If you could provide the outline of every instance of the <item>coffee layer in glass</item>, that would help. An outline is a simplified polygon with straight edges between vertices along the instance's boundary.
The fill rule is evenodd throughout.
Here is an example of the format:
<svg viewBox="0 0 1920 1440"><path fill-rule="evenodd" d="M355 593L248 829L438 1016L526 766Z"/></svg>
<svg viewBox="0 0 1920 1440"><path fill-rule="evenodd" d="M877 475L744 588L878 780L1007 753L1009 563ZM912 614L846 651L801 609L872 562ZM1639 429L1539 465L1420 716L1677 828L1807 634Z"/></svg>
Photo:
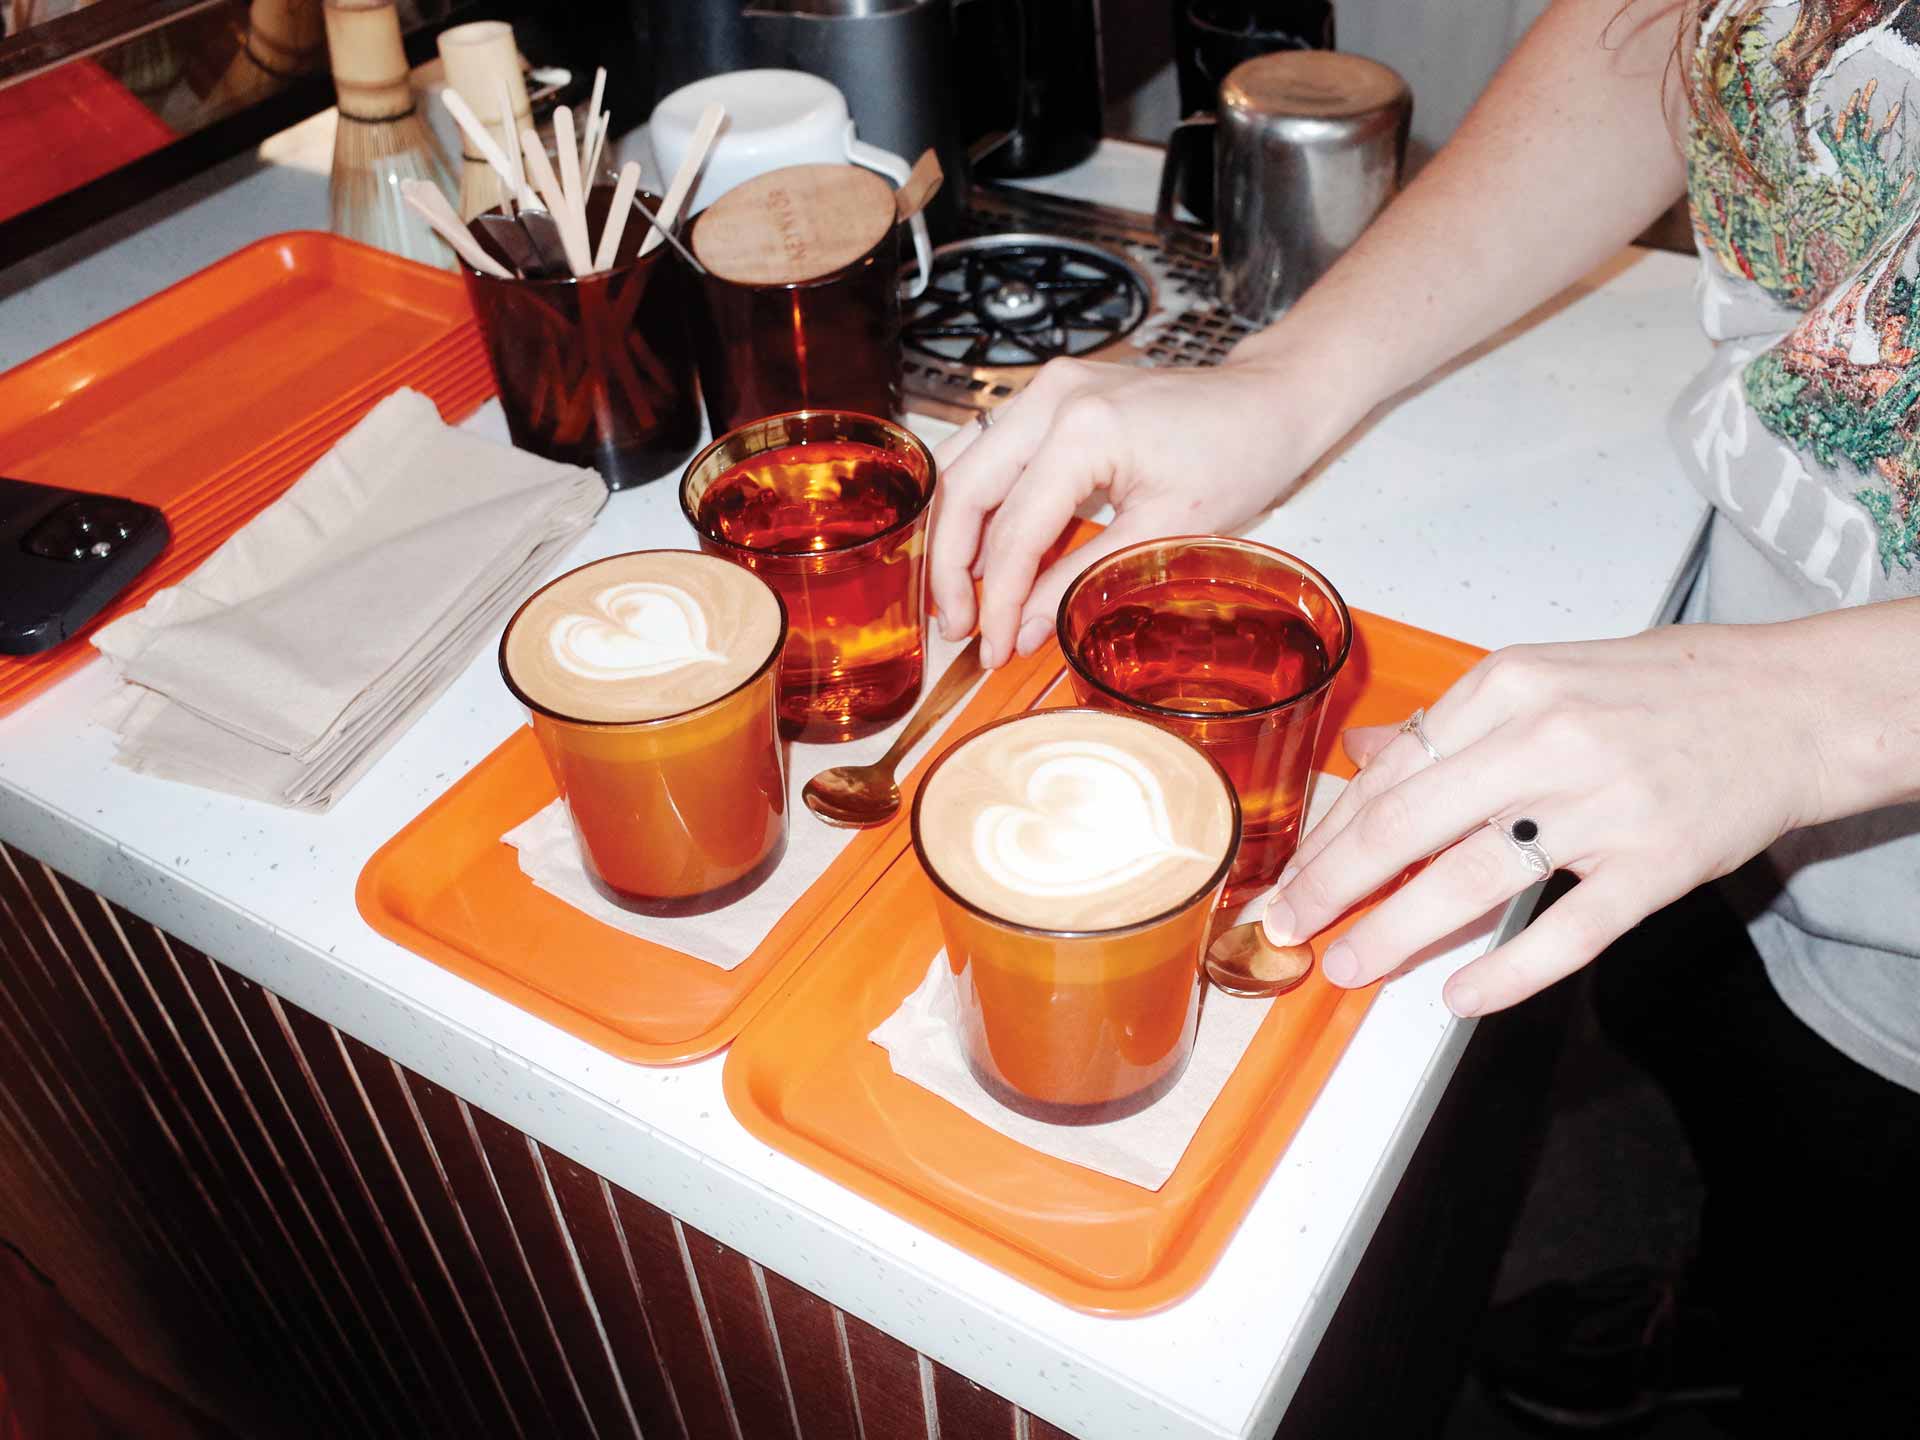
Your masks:
<svg viewBox="0 0 1920 1440"><path fill-rule="evenodd" d="M755 889L778 864L787 836L785 768L775 713L777 662L787 629L779 599L753 576L692 551L653 551L610 557L561 576L523 605L503 635L499 659L506 684L528 709L536 738L571 817L588 879L613 903L646 914L690 914L717 908ZM713 678L703 694L685 687L703 675Z"/></svg>
<svg viewBox="0 0 1920 1440"><path fill-rule="evenodd" d="M1197 749L1146 723L1107 712L1075 709L1035 711L984 727L950 750L931 770L914 799L912 834L917 856L931 882L962 1018L964 1054L977 1081L1008 1108L1057 1123L1093 1123L1137 1112L1176 1084L1191 1055L1199 1015L1201 954L1239 835L1239 811L1226 776Z"/></svg>

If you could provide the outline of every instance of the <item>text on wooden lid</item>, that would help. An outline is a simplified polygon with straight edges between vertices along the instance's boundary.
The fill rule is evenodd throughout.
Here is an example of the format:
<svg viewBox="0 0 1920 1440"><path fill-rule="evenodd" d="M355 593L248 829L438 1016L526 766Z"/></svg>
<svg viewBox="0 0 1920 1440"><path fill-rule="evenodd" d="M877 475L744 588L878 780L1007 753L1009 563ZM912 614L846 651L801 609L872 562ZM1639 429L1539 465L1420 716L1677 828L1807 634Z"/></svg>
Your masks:
<svg viewBox="0 0 1920 1440"><path fill-rule="evenodd" d="M891 187L877 175L850 165L819 164L787 167L751 179L725 193L698 217L692 235L692 248L703 266L718 276L743 284L790 284L825 276L855 261L872 249L896 223L895 203Z"/></svg>

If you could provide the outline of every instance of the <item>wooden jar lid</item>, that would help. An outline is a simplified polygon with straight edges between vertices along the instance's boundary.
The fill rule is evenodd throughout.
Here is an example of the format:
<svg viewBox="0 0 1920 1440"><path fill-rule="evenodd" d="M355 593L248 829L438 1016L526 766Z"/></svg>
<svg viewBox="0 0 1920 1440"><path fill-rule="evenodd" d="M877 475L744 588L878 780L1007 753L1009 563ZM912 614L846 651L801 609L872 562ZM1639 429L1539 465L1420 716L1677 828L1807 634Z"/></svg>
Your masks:
<svg viewBox="0 0 1920 1440"><path fill-rule="evenodd" d="M816 164L787 167L753 178L729 190L702 213L693 228L692 249L703 266L717 276L742 284L769 285L791 284L825 276L857 260L875 246L896 222L895 199L890 185L876 174L850 165Z"/></svg>

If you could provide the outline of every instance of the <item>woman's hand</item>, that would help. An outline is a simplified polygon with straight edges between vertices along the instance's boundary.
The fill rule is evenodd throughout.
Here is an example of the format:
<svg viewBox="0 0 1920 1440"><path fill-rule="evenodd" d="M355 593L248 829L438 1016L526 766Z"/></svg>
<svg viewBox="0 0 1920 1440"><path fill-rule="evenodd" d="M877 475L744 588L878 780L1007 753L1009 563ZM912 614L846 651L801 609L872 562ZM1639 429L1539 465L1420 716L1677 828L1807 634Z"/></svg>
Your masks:
<svg viewBox="0 0 1920 1440"><path fill-rule="evenodd" d="M970 423L938 447L939 483L931 540L931 586L943 633L952 640L976 624L973 579L982 579L978 618L984 662L991 668L1037 648L1053 630L1055 608L1072 578L1100 555L1146 538L1232 529L1262 511L1353 419L1338 406L1320 401L1271 365L1232 362L1210 370L1157 370L1063 359L1046 364L1022 392L999 407L990 430ZM1041 574L1038 564L1084 502L1104 491L1117 515L1100 535Z"/></svg>
<svg viewBox="0 0 1920 1440"><path fill-rule="evenodd" d="M1359 921L1324 955L1323 970L1337 984L1355 986L1380 978L1425 947L1509 900L1537 878L1507 838L1486 821L1534 820L1540 847L1581 882L1510 942L1461 968L1445 987L1448 1007L1465 1016L1506 1008L1586 964L1633 924L1698 885L1733 870L1791 828L1830 816L1835 796L1820 738L1827 713L1810 678L1837 664L1803 625L1737 627L1683 626L1621 640L1513 648L1489 656L1428 710L1423 728L1443 759L1432 761L1415 736L1390 726L1350 731L1345 745L1361 771L1305 839L1266 911L1266 929L1281 944L1308 938L1415 861L1432 854L1433 862Z"/></svg>

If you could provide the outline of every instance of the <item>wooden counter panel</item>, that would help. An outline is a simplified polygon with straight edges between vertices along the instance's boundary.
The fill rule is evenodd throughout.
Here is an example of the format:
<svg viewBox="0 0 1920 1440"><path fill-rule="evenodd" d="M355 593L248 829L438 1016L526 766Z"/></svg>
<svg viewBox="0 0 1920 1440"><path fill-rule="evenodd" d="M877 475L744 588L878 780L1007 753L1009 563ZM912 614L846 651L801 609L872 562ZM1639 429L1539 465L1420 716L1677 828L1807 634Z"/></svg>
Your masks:
<svg viewBox="0 0 1920 1440"><path fill-rule="evenodd" d="M923 1384L923 1373L932 1363L897 1339L849 1314L841 1317L847 1343L849 1370L859 1402L865 1440L918 1440L932 1433L924 1407L929 1387Z"/></svg>
<svg viewBox="0 0 1920 1440"><path fill-rule="evenodd" d="M520 1132L15 850L0 847L0 1235L16 1244L142 1369L246 1435L643 1440L1068 1440L1072 1438Z"/></svg>
<svg viewBox="0 0 1920 1440"><path fill-rule="evenodd" d="M519 1312L533 1313L539 1303L535 1288L525 1281L501 1229L497 1205L459 1203L458 1194L486 1195L485 1165L467 1130L465 1110L456 1097L400 1068L356 1041L345 1039L345 1047L389 1148L390 1163L397 1168L421 1220L422 1248L409 1261L443 1267L461 1306L458 1329L471 1332L477 1351L489 1365L482 1382L514 1425L509 1434L536 1436L581 1426L582 1414L566 1360L547 1329L534 1330L524 1338L510 1317Z"/></svg>
<svg viewBox="0 0 1920 1440"><path fill-rule="evenodd" d="M797 1413L803 1417L808 1440L862 1440L843 1319L834 1309L775 1272L759 1270L774 1324L781 1338L781 1353Z"/></svg>
<svg viewBox="0 0 1920 1440"><path fill-rule="evenodd" d="M676 1417L682 1434L686 1428L680 1402L654 1334L654 1328L636 1278L628 1237L619 1220L611 1187L596 1173L542 1145L541 1156L575 1246L612 1356L637 1414ZM699 1363L711 1373L704 1353Z"/></svg>

